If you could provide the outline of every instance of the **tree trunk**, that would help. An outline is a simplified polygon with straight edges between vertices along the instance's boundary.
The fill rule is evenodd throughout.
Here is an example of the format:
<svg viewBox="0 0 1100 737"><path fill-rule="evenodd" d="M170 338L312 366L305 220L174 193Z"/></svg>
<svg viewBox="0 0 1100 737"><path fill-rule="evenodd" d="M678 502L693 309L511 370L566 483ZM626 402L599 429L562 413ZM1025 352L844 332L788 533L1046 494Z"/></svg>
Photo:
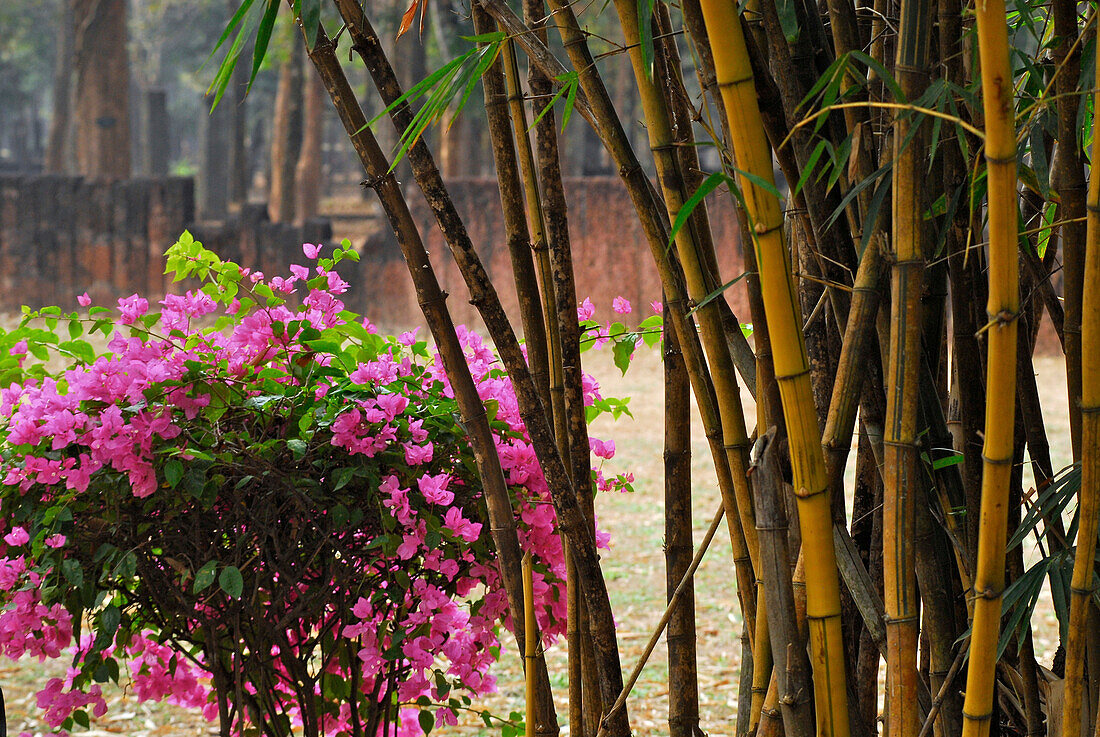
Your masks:
<svg viewBox="0 0 1100 737"><path fill-rule="evenodd" d="M294 215L295 222L300 224L317 215L319 211L322 192L323 170L322 145L324 129L324 111L327 95L319 76L311 75L305 86L303 103L301 149L298 157L295 176L296 205Z"/></svg>
<svg viewBox="0 0 1100 737"><path fill-rule="evenodd" d="M276 94L270 149L271 167L268 198L269 217L274 222L290 222L294 220L295 199L294 192L295 169L302 140L302 102L303 80L301 55L297 44L282 66Z"/></svg>
<svg viewBox="0 0 1100 737"><path fill-rule="evenodd" d="M71 173L74 166L72 108L72 82L74 47L73 7L68 1L62 4L62 17L60 22L59 37L53 82L52 101L53 107L45 159L45 169L46 173L61 174Z"/></svg>
<svg viewBox="0 0 1100 737"><path fill-rule="evenodd" d="M203 155L200 184L201 194L199 212L201 218L208 220L223 220L226 214L229 189L229 165L230 135L232 123L232 112L224 98L221 103L209 111L204 120ZM207 105L213 104L214 95L208 95L205 101Z"/></svg>
<svg viewBox="0 0 1100 737"><path fill-rule="evenodd" d="M76 76L73 118L75 125L77 171L85 177L110 180L124 179L130 177L129 64L127 52L126 0L72 0L73 38Z"/></svg>

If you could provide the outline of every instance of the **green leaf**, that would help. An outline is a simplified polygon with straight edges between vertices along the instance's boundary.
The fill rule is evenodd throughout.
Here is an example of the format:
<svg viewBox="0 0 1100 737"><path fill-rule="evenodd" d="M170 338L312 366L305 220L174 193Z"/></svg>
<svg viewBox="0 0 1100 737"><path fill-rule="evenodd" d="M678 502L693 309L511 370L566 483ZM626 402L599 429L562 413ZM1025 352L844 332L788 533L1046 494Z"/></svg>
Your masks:
<svg viewBox="0 0 1100 737"><path fill-rule="evenodd" d="M78 560L71 558L65 558L61 564L61 571L66 580L74 587L79 588L83 583L83 570Z"/></svg>
<svg viewBox="0 0 1100 737"><path fill-rule="evenodd" d="M828 145L827 140L821 140L814 149L807 161L792 193L792 197L797 196L810 177L818 161Z"/></svg>
<svg viewBox="0 0 1100 737"><path fill-rule="evenodd" d="M713 291L706 296L688 312L689 316L719 297L726 290L748 275L748 272L743 272L728 282Z"/></svg>
<svg viewBox="0 0 1100 737"><path fill-rule="evenodd" d="M214 582L216 575L217 561L211 560L206 563L196 572L194 582L192 588L192 593L199 593L209 587Z"/></svg>
<svg viewBox="0 0 1100 737"><path fill-rule="evenodd" d="M286 441L287 447L291 450L294 455L296 460L299 460L305 456L308 448L306 442L298 438L293 438Z"/></svg>
<svg viewBox="0 0 1100 737"><path fill-rule="evenodd" d="M777 0L776 4L776 8L782 31L788 43L794 43L798 40L799 34L799 25L794 0Z"/></svg>
<svg viewBox="0 0 1100 737"><path fill-rule="evenodd" d="M164 472L166 480L170 488L175 489L184 474L184 467L181 461L177 458L171 458L165 465Z"/></svg>
<svg viewBox="0 0 1100 737"><path fill-rule="evenodd" d="M932 460L932 466L933 470L938 470L960 464L965 460L965 456L962 454L954 454L952 455Z"/></svg>
<svg viewBox="0 0 1100 737"><path fill-rule="evenodd" d="M620 340L614 342L613 351L614 365L620 369L624 376L630 365L630 361L634 351L635 347L633 336Z"/></svg>
<svg viewBox="0 0 1100 737"><path fill-rule="evenodd" d="M646 75L652 79L653 75L653 64L655 53L652 22L656 0L636 0L639 31L643 65Z"/></svg>
<svg viewBox="0 0 1100 737"><path fill-rule="evenodd" d="M220 589L233 599L239 599L243 591L244 584L242 575L239 569L234 566L226 566L221 572L218 578Z"/></svg>
<svg viewBox="0 0 1100 737"><path fill-rule="evenodd" d="M260 22L253 50L252 67L247 88L249 91L265 57L281 0L268 0L268 6Z"/></svg>
<svg viewBox="0 0 1100 737"><path fill-rule="evenodd" d="M302 26L306 38L307 50L312 51L315 46L319 34L321 9L320 0L301 0L300 18Z"/></svg>
<svg viewBox="0 0 1100 737"><path fill-rule="evenodd" d="M691 216L696 206L708 195L723 183L729 182L729 177L723 172L715 172L710 174L683 205L678 212L670 230L669 241L670 248L680 230Z"/></svg>
<svg viewBox="0 0 1100 737"><path fill-rule="evenodd" d="M421 728L426 735L431 732L435 725L435 718L433 712L426 710L421 710L418 714L418 721Z"/></svg>

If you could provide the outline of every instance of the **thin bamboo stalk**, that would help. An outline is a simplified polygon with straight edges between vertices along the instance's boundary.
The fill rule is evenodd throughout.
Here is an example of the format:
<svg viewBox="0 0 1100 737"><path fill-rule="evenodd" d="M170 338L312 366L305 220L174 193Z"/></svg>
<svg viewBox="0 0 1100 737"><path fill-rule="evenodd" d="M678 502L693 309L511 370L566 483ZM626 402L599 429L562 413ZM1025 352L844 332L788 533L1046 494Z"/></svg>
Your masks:
<svg viewBox="0 0 1100 737"><path fill-rule="evenodd" d="M502 577L512 612L522 611L521 555L509 491L503 475L485 409L478 395L441 290L400 188L381 149L366 123L366 119L339 65L333 45L322 31L309 57L318 72L386 211L408 264L418 299L451 381L475 457L484 490L491 531L497 551ZM537 674L543 693L550 695L550 688L544 661L540 659ZM519 620L514 618L514 633L521 652L525 652L525 640ZM552 698L548 698L550 718L555 725Z"/></svg>
<svg viewBox="0 0 1100 737"><path fill-rule="evenodd" d="M547 329L532 252L531 239L526 216L521 178L509 117L505 73L501 60L497 57L482 77L488 132L493 154L502 208L504 229L510 257L531 373L546 408L551 406L551 376ZM495 23L481 9L473 8L472 15L475 33L483 34L495 31Z"/></svg>
<svg viewBox="0 0 1100 737"><path fill-rule="evenodd" d="M1066 682L1063 733L1066 737L1079 737L1082 709L1087 708L1085 704L1084 662L1087 631L1086 621L1094 588L1094 561L1100 517L1100 366L1094 357L1100 354L1100 295L1095 287L1084 291L1082 303L1081 336L1081 448L1082 480L1079 496L1079 526L1071 584L1070 615L1066 645ZM1087 199L1087 219L1084 276L1085 283L1097 284L1100 277L1100 177L1094 172L1089 179ZM1100 154L1100 139L1094 136L1092 154L1094 162ZM1096 61L1100 69L1100 54Z"/></svg>
<svg viewBox="0 0 1100 737"><path fill-rule="evenodd" d="M692 557L690 411L690 381L666 307L663 359L664 372L664 456L666 599L671 600L678 582L682 580ZM666 640L668 652L669 684L669 737L696 737L699 729L699 701L696 656L696 640L694 586L692 582L687 587L669 622Z"/></svg>
<svg viewBox="0 0 1100 737"><path fill-rule="evenodd" d="M694 322L687 315L687 300L682 275L677 269L678 264L669 257L667 229L659 213L665 211L654 194L641 166L630 147L571 8L557 0L550 0L553 17L571 61L578 73L581 86L591 100L600 124L598 129L628 189L659 272L703 424L714 461L720 489L724 500L735 498L734 481L726 456L714 390ZM737 514L729 514L727 520L737 576L738 594L750 632L755 632L756 608L755 581L744 533ZM483 5L499 19L508 18L508 9L488 0ZM745 376L743 367L737 369Z"/></svg>
<svg viewBox="0 0 1100 737"><path fill-rule="evenodd" d="M775 378L769 335L764 314L754 248L743 248L745 283L749 299L750 315L753 322L753 347L756 359L757 430L762 431L774 424L781 438L787 434ZM686 0L682 4L683 24L698 53L696 71L700 84L717 108L723 142L729 141L729 124L724 107L721 102L710 44L698 0ZM701 177L697 149L691 136L693 116L690 111L686 93L674 95L672 108L677 131L684 130L680 137L684 145L679 148L682 169L690 179L693 171L699 171L699 177L691 183L693 188L698 186ZM746 244L752 241L751 229L744 209L731 192L731 197L737 216L741 243ZM675 37L670 24L660 26L660 35L664 36L669 58L675 56ZM732 331L741 334L740 324L729 325L729 316L723 315L724 325L727 335ZM665 79L670 78L679 68L679 64L666 62ZM728 159L729 149L726 145L721 153Z"/></svg>
<svg viewBox="0 0 1100 737"><path fill-rule="evenodd" d="M554 434L533 382L521 349L490 279L447 192L435 163L422 139L410 146L408 156L415 178L436 218L481 316L515 388L519 410L547 480L559 524L584 582L583 593L591 615L590 637L600 670L600 690L608 700L621 691L621 674L613 618L604 578L596 555L594 538L561 455L557 449ZM351 5L345 20L352 32L354 47L363 57L386 103L391 106L401 95L400 87L360 7L352 0L340 0L342 16L345 2ZM610 718L608 727L613 735L628 735L629 721L625 708ZM407 105L396 105L389 115L400 131L408 127L412 115Z"/></svg>
<svg viewBox="0 0 1100 737"><path fill-rule="evenodd" d="M777 455L776 435L774 428L757 440L753 453L753 465L750 470L756 503L757 521L761 545L761 575L764 579L769 599L767 614L770 631L778 698L786 735L810 735L814 728L813 715L809 698L810 684L810 670L805 641L798 628L791 577L791 566L787 537L787 520L784 504L781 472Z"/></svg>
<svg viewBox="0 0 1100 737"><path fill-rule="evenodd" d="M573 311L577 301L568 228L567 209L560 168L556 118L552 104L552 82L535 64L529 64L528 80L538 121L535 125L536 155L544 207L545 235L548 247L553 291L558 312L557 318L571 474L575 484L589 477L591 467L580 353L580 331ZM585 647L582 637L579 662L570 662L570 687L580 690L582 699L571 698L580 703L579 715L571 713L570 722L579 737L597 732L602 706L599 689L592 685L595 668L590 647ZM524 15L539 40L546 43L545 8L543 0L524 0ZM591 488L580 499L589 519L594 521L594 494ZM587 619L582 599L574 594L572 598L583 620ZM589 675L587 693L583 686L585 673ZM576 652L575 640L570 646L570 653ZM582 621L579 632L588 625Z"/></svg>
<svg viewBox="0 0 1100 737"><path fill-rule="evenodd" d="M1004 584L1008 491L1012 463L1015 404L1017 317L1019 309L1018 291L1016 161L1013 94L1004 3L1000 0L988 0L975 6L986 132L985 153L987 168L989 228L989 289L987 337L988 345L987 394L991 399L986 408L981 514L976 565L974 615L964 710L963 737L984 737L989 733L994 691L995 667Z"/></svg>
<svg viewBox="0 0 1100 737"><path fill-rule="evenodd" d="M824 737L845 737L850 733L840 615L839 583L832 537L832 526L827 480L810 385L799 312L790 272L789 257L782 234L782 215L774 192L741 175L740 182L747 210L753 221L766 317L773 343L774 361L787 423L795 491L798 501L807 583L807 616L809 620L818 733ZM725 43L712 46L719 83L730 122L733 149L742 169L769 184L772 180L772 167L754 87L750 63L735 5L714 0L700 2L710 38L722 37Z"/></svg>
<svg viewBox="0 0 1100 737"><path fill-rule="evenodd" d="M916 573L916 506L922 479L918 465L917 422L921 357L921 279L925 270L923 210L926 148L918 119L904 112L896 117L893 136L898 148L893 170L893 241L896 257L892 276L889 357L886 380L887 409L884 444L884 594L887 617L887 656L886 731L893 737L914 737L920 729L917 707L917 649L920 623ZM908 99L915 99L925 87L932 5L926 0L902 0L896 68L897 81Z"/></svg>
<svg viewBox="0 0 1100 737"><path fill-rule="evenodd" d="M541 298L541 309L547 317L542 333L543 343L540 349L548 364L547 383L543 406L551 410L559 452L569 456L569 422L567 417L561 350L560 323L552 278L544 214L534 155L531 147L522 87L513 43L509 39L501 48L507 104L506 118L511 127L510 142L514 138L522 187L516 181L513 195L526 203L526 222L533 237L529 244L538 273L537 291ZM566 560L567 608L567 648L570 725L577 725L579 737L594 730L598 713L586 719L586 701L598 701L594 663L585 664L584 632L587 628L576 568L570 555ZM483 34L497 26L481 6L473 5L471 11L486 29L476 31ZM587 468L583 477L570 465L571 479L587 478ZM590 503L583 503L589 520L594 519ZM589 501L590 495L584 494L581 502ZM529 357L532 345L528 340Z"/></svg>
<svg viewBox="0 0 1100 737"><path fill-rule="evenodd" d="M531 553L527 551L522 560L523 578L525 645L525 696L526 700L525 721L525 737L533 737L537 734L536 727L539 708L537 682L535 676L539 645L539 638L534 605L533 567Z"/></svg>
<svg viewBox="0 0 1100 737"><path fill-rule="evenodd" d="M1078 112L1081 101L1078 88L1081 65L1081 46L1078 42L1078 5L1072 0L1054 0L1051 5L1055 37L1058 41L1053 50L1053 58L1057 68L1054 103L1058 118L1057 131L1058 147L1051 178L1060 200L1058 215L1064 222L1060 229L1063 272L1064 333L1071 440L1074 461L1081 459L1082 439L1082 414L1080 409L1082 386L1082 357L1087 356L1082 347L1083 314L1084 272L1086 265L1086 225L1081 219L1086 217L1086 186L1079 141Z"/></svg>
<svg viewBox="0 0 1100 737"><path fill-rule="evenodd" d="M716 299L703 304L709 293L704 251L713 249L705 202L699 202L693 215L676 234L674 242L684 270L689 296L698 306L696 311L714 382L726 458L733 480L734 497L725 499L727 514L739 516L753 570L759 572L759 545L753 512L752 493L747 479L749 443L734 364L726 342ZM614 0L626 42L640 95L650 144L670 221L675 222L689 195L675 150L676 145L668 102L647 68L642 53L637 3L632 0ZM768 661L767 621L759 618L755 633L753 707L754 714L762 707L770 665ZM757 612L765 611L762 586L757 586Z"/></svg>

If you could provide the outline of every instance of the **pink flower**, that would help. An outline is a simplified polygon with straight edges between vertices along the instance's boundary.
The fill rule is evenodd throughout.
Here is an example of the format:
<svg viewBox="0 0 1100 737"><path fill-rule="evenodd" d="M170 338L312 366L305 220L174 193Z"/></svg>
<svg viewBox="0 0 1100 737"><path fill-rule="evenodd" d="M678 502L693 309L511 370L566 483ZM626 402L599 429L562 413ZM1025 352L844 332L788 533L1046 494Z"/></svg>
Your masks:
<svg viewBox="0 0 1100 737"><path fill-rule="evenodd" d="M22 527L14 527L10 533L3 537L4 542L13 547L21 546L29 542L30 538L26 530Z"/></svg>
<svg viewBox="0 0 1100 737"><path fill-rule="evenodd" d="M650 303L650 307L655 314L662 314L663 310L663 303L659 300L655 300Z"/></svg>
<svg viewBox="0 0 1100 737"><path fill-rule="evenodd" d="M56 534L47 538L45 541L46 546L53 548L59 548L64 546L67 540L65 536L61 534Z"/></svg>
<svg viewBox="0 0 1100 737"><path fill-rule="evenodd" d="M28 351L28 345L25 339L14 343L9 352L9 355L25 355Z"/></svg>
<svg viewBox="0 0 1100 737"><path fill-rule="evenodd" d="M613 299L613 311L619 314L628 314L632 312L632 307L629 301L623 297L618 296Z"/></svg>
<svg viewBox="0 0 1100 737"><path fill-rule="evenodd" d="M463 517L461 510L456 507L452 507L444 514L444 526L448 529L458 538L468 542L473 542L477 540L480 535L482 527L481 523L474 523L467 520Z"/></svg>
<svg viewBox="0 0 1100 737"><path fill-rule="evenodd" d="M410 331L408 331L401 333L398 339L400 343L406 346L411 346L415 343L416 335L419 330L419 326Z"/></svg>
<svg viewBox="0 0 1100 737"><path fill-rule="evenodd" d="M85 292L77 297L77 301L79 305L85 307L91 305L91 299L86 290Z"/></svg>
<svg viewBox="0 0 1100 737"><path fill-rule="evenodd" d="M589 438L590 446L594 455L601 458L608 459L613 458L616 450L614 441L603 441L596 438Z"/></svg>
<svg viewBox="0 0 1100 737"><path fill-rule="evenodd" d="M129 297L118 299L118 306L122 315L121 323L125 324L133 324L148 311L149 306L147 300L134 293Z"/></svg>
<svg viewBox="0 0 1100 737"><path fill-rule="evenodd" d="M431 504L448 505L452 503L454 499L454 494L446 489L451 477L447 474L433 475L426 474L418 480L418 486L425 500Z"/></svg>
<svg viewBox="0 0 1100 737"><path fill-rule="evenodd" d="M595 313L595 308L589 297L585 298L577 310L578 320L584 321L592 319L592 318Z"/></svg>
<svg viewBox="0 0 1100 737"><path fill-rule="evenodd" d="M316 259L318 256L320 251L320 247L321 246L307 243L302 245L303 252L308 259Z"/></svg>

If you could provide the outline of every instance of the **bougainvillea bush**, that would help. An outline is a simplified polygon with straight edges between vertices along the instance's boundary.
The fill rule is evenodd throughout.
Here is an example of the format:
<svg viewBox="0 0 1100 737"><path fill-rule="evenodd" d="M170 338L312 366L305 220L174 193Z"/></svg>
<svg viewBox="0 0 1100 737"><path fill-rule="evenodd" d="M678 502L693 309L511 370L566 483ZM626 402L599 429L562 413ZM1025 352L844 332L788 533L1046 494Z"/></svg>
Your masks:
<svg viewBox="0 0 1100 737"><path fill-rule="evenodd" d="M46 722L56 730L86 725L106 710L100 683L123 683L138 697L200 708L224 733L331 735L416 734L448 721L495 685L491 671L509 615L499 578L475 466L441 360L413 333L384 338L361 316L345 311L339 296L348 286L335 271L340 260L357 257L347 243L326 257L307 244L307 265L271 279L221 260L186 234L168 252L168 271L202 285L182 296L168 295L154 312L139 295L119 300L117 310L95 306L65 315L55 308L26 314L20 328L0 335L0 439L4 478L0 493L0 644L6 657L71 658L67 676L48 681L37 696ZM522 546L534 554L538 621L547 642L561 634L565 620L564 565L547 488L523 429L510 383L476 333L460 330L470 367L493 420L498 450L512 490ZM87 336L104 335L107 351L97 354ZM600 400L594 381L586 383L587 401ZM597 455L609 456L614 446L595 441ZM617 484L593 472L598 487Z"/></svg>

